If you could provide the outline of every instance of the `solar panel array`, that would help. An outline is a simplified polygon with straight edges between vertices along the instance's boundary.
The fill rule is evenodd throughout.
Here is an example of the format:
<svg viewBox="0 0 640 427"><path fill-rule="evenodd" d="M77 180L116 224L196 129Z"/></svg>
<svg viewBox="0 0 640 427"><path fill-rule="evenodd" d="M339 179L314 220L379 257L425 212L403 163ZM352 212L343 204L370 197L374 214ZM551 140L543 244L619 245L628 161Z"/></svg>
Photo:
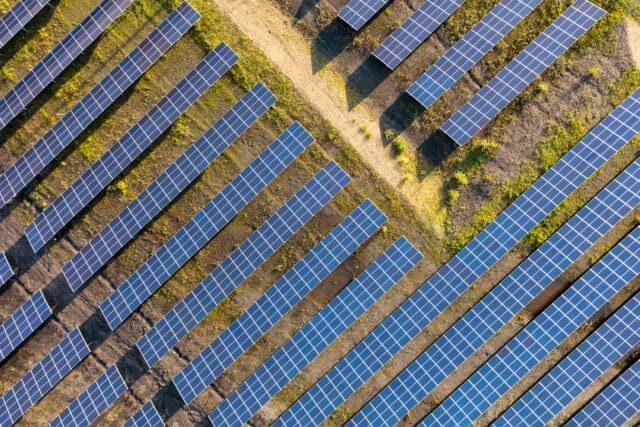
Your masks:
<svg viewBox="0 0 640 427"><path fill-rule="evenodd" d="M556 415L581 392L629 351L640 343L640 293L638 293L623 306L610 318L575 349L570 353L552 370L542 378L508 410L495 422L495 426L510 425L540 425L549 421Z"/></svg>
<svg viewBox="0 0 640 427"><path fill-rule="evenodd" d="M27 24L42 8L48 4L49 0L21 0L8 12L0 18L0 49L6 45L8 41L12 39Z"/></svg>
<svg viewBox="0 0 640 427"><path fill-rule="evenodd" d="M390 69L393 70L398 66L422 43L450 17L462 4L466 0L428 0L409 18L397 29L383 41L381 45L372 54Z"/></svg>
<svg viewBox="0 0 640 427"><path fill-rule="evenodd" d="M8 318L4 321L0 327L0 361L4 360L13 351L51 315L52 311L43 295L42 291L38 291L15 312Z"/></svg>
<svg viewBox="0 0 640 427"><path fill-rule="evenodd" d="M134 0L105 0L95 9L54 47L50 52L11 89L0 99L0 129L2 129L14 118L47 86L105 30Z"/></svg>
<svg viewBox="0 0 640 427"><path fill-rule="evenodd" d="M397 282L422 260L422 254L404 237L399 239L343 290L270 358L264 363L214 410L208 417L213 425L240 426L251 418L254 414L307 366L341 334L348 328Z"/></svg>
<svg viewBox="0 0 640 427"><path fill-rule="evenodd" d="M237 56L227 45L221 44L216 48L142 118L115 144L40 215L25 231L32 248L37 251L61 229L116 177L123 171L157 138L236 62ZM69 271L64 271L65 277L73 283L77 278L66 276Z"/></svg>
<svg viewBox="0 0 640 427"><path fill-rule="evenodd" d="M210 164L262 115L275 103L276 98L264 85L259 84L247 94L231 109L201 138L192 145L162 174L152 183L130 204L63 267L63 272L68 279L72 289L76 290L121 249L175 198L203 172Z"/></svg>
<svg viewBox="0 0 640 427"><path fill-rule="evenodd" d="M623 240L538 316L444 401L424 420L423 425L445 425L449 423L471 423L488 409L504 392L512 387L551 352L556 347L606 304L609 300L640 273L640 227L636 227L634 231Z"/></svg>
<svg viewBox="0 0 640 427"><path fill-rule="evenodd" d="M25 153L17 162L9 167L0 177L0 205L5 205L45 168L48 164L120 96L170 48L199 18L199 14L185 1L173 12L144 40L124 59L112 70L78 103ZM34 242L39 249L45 242Z"/></svg>
<svg viewBox="0 0 640 427"><path fill-rule="evenodd" d="M74 329L18 382L6 393L0 399L0 425L11 425L21 418L26 411L46 394L80 362L90 351L78 328Z"/></svg>
<svg viewBox="0 0 640 427"><path fill-rule="evenodd" d="M364 202L349 215L330 233L308 253L301 259L251 306L246 310L223 332L197 356L174 378L173 382L185 403L189 404L230 366L288 312L381 227L387 221L387 217L372 202Z"/></svg>
<svg viewBox="0 0 640 427"><path fill-rule="evenodd" d="M274 253L344 187L350 182L350 178L335 162L331 162L313 178L252 234L236 249L206 278L149 331L135 344L150 368L174 346L214 308Z"/></svg>
<svg viewBox="0 0 640 427"><path fill-rule="evenodd" d="M578 0L564 12L564 13L508 64L468 102L464 105L446 122L442 125L441 130L458 144L463 145L485 126L521 92L528 86L549 66L604 15L605 11L586 0Z"/></svg>
<svg viewBox="0 0 640 427"><path fill-rule="evenodd" d="M487 295L459 320L352 418L351 426L365 419L376 424L376 420L394 421L399 420L421 401L441 382L497 332L514 316L555 280L620 220L640 205L640 157L595 197L504 279Z"/></svg>
<svg viewBox="0 0 640 427"><path fill-rule="evenodd" d="M162 419L156 409L153 403L150 401L145 404L139 411L124 424L124 427L164 427L164 423Z"/></svg>
<svg viewBox="0 0 640 427"><path fill-rule="evenodd" d="M4 253L0 251L0 286L4 285L14 274L14 273Z"/></svg>
<svg viewBox="0 0 640 427"><path fill-rule="evenodd" d="M319 398L307 397L309 403L316 399L316 406L322 406L323 410L317 413L315 417L327 417L345 400L406 345L456 298L476 280L485 273L523 238L570 194L640 131L640 88L628 98L508 207L488 226L441 268L407 300L403 303L329 372L311 392L319 396L324 389L328 392L320 404ZM286 417L292 416L291 412L304 409L302 401L298 401L287 413ZM366 368L359 369L361 364L365 364Z"/></svg>
<svg viewBox="0 0 640 427"><path fill-rule="evenodd" d="M339 12L338 16L345 22L355 30L359 30L390 0L350 0L348 4Z"/></svg>
<svg viewBox="0 0 640 427"><path fill-rule="evenodd" d="M638 360L619 377L601 392L587 405L565 424L568 427L576 427L588 425L599 426L609 425L616 426L620 426L627 422L640 411L640 371L640 360Z"/></svg>
<svg viewBox="0 0 640 427"><path fill-rule="evenodd" d="M127 386L122 377L117 367L115 365L108 369L77 398L57 417L48 426L58 426L62 427L73 426L88 426L96 419L116 400L127 391Z"/></svg>
<svg viewBox="0 0 640 427"><path fill-rule="evenodd" d="M484 17L410 86L407 92L423 106L427 109L461 78L536 7L540 4L542 0L503 0Z"/></svg>
<svg viewBox="0 0 640 427"><path fill-rule="evenodd" d="M101 312L112 330L118 326L138 307L211 239L242 209L261 191L268 185L313 142L313 137L297 121L288 129L239 175L235 178L180 230L104 301L100 307Z"/></svg>

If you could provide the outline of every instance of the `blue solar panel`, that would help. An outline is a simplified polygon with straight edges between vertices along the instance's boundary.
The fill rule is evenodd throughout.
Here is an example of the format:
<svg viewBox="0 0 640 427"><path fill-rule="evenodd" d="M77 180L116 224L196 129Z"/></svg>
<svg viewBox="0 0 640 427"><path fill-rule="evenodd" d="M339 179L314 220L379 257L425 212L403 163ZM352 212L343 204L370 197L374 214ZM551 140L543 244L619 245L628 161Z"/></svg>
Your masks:
<svg viewBox="0 0 640 427"><path fill-rule="evenodd" d="M152 402L147 402L139 411L124 424L124 427L164 427L164 423Z"/></svg>
<svg viewBox="0 0 640 427"><path fill-rule="evenodd" d="M523 396L494 423L498 426L509 425L542 425L549 421L556 415L580 393L629 351L640 343L640 294L639 292L609 319L568 355Z"/></svg>
<svg viewBox="0 0 640 427"><path fill-rule="evenodd" d="M173 382L186 404L190 404L206 387L214 381L293 307L297 304L385 223L388 218L373 203L366 201L356 209L282 277L272 287L238 318L174 378Z"/></svg>
<svg viewBox="0 0 640 427"><path fill-rule="evenodd" d="M398 66L422 43L450 17L462 4L466 0L429 0L419 8L419 9L388 37L383 42L372 54L390 69L393 70Z"/></svg>
<svg viewBox="0 0 640 427"><path fill-rule="evenodd" d="M78 328L74 329L48 354L16 384L5 394L0 399L0 425L11 425L21 418L26 411L46 394L80 362L90 351Z"/></svg>
<svg viewBox="0 0 640 427"><path fill-rule="evenodd" d="M358 30L376 14L389 0L350 0L348 4L340 11L338 16L345 22L354 29Z"/></svg>
<svg viewBox="0 0 640 427"><path fill-rule="evenodd" d="M63 267L63 272L69 283L72 290L76 290L106 263L116 253L120 250L193 181L227 148L262 115L275 103L276 98L264 85L259 84L247 94L201 138L184 152L171 166L152 183Z"/></svg>
<svg viewBox="0 0 640 427"><path fill-rule="evenodd" d="M415 249L405 237L398 240L342 291L252 375L246 380L208 416L214 426L241 426L251 418L257 411L280 391L291 380L296 376L364 313L398 281L412 269L423 258L419 251Z"/></svg>
<svg viewBox="0 0 640 427"><path fill-rule="evenodd" d="M555 280L620 220L640 204L640 157L595 197L504 279L487 295L450 328L433 344L402 372L358 413L352 420L352 426L365 418L369 421L382 420L388 421L399 420L421 401L440 383L523 308Z"/></svg>
<svg viewBox="0 0 640 427"><path fill-rule="evenodd" d="M640 411L640 360L638 360L619 377L595 397L591 402L575 415L565 426L570 427L577 427L590 425L595 426L622 426Z"/></svg>
<svg viewBox="0 0 640 427"><path fill-rule="evenodd" d="M0 18L0 49L5 46L7 42L13 38L44 6L48 4L49 0L21 0L8 12Z"/></svg>
<svg viewBox="0 0 640 427"><path fill-rule="evenodd" d="M212 238L242 209L261 191L268 185L313 142L313 137L297 121L288 129L239 175L228 185L134 273L110 296L101 304L100 309L111 329L115 330L122 322Z"/></svg>
<svg viewBox="0 0 640 427"><path fill-rule="evenodd" d="M328 397L322 402L323 410L316 417L326 417L363 384L381 367L390 360L424 328L476 280L494 265L570 194L640 131L640 88L627 99L596 127L568 153L498 216L496 220L481 232L388 317L326 375L322 386L314 389L318 393L325 389ZM358 363L351 363L352 359L365 361L366 369L359 370ZM344 387L336 387L339 382Z"/></svg>
<svg viewBox="0 0 640 427"><path fill-rule="evenodd" d="M331 162L313 178L237 248L206 278L147 333L136 344L148 365L152 366L174 346L212 310L274 253L342 189L351 179L335 162Z"/></svg>
<svg viewBox="0 0 640 427"><path fill-rule="evenodd" d="M0 327L0 361L4 360L13 351L51 315L52 311L43 295L42 291L38 291L15 312L9 318L4 321Z"/></svg>
<svg viewBox="0 0 640 427"><path fill-rule="evenodd" d="M14 274L14 273L4 253L0 252L0 286L4 285Z"/></svg>
<svg viewBox="0 0 640 427"><path fill-rule="evenodd" d="M512 387L556 347L606 304L608 300L617 293L640 273L640 226L618 244L580 279L541 314L486 363L425 419L423 425L445 425L449 423L471 423L488 409L504 392Z"/></svg>
<svg viewBox="0 0 640 427"><path fill-rule="evenodd" d="M49 53L11 89L0 99L0 129L2 129L14 118L77 57L131 4L134 0L105 0L80 23Z"/></svg>
<svg viewBox="0 0 640 427"><path fill-rule="evenodd" d="M423 74L410 86L407 92L427 109L462 77L535 8L540 4L542 0L504 0L496 6Z"/></svg>
<svg viewBox="0 0 640 427"><path fill-rule="evenodd" d="M485 126L521 92L528 86L581 36L597 22L607 12L585 0L578 0L564 12L564 13L507 65L486 85L442 126L441 130L454 140L458 145L463 145Z"/></svg>
<svg viewBox="0 0 640 427"><path fill-rule="evenodd" d="M0 177L0 204L5 205L22 190L32 180L66 147L146 71L198 20L199 14L185 1L172 13L143 41L77 104L43 136L14 164L7 169Z"/></svg>
<svg viewBox="0 0 640 427"><path fill-rule="evenodd" d="M26 235L33 249L37 251L61 229L116 177L126 169L157 138L211 86L237 61L237 56L228 46L221 44L198 65L142 118L115 144L40 215L26 230Z"/></svg>
<svg viewBox="0 0 640 427"><path fill-rule="evenodd" d="M95 381L59 415L48 425L61 427L74 426L88 426L97 418L116 400L125 393L127 387L117 367L114 365L108 369Z"/></svg>

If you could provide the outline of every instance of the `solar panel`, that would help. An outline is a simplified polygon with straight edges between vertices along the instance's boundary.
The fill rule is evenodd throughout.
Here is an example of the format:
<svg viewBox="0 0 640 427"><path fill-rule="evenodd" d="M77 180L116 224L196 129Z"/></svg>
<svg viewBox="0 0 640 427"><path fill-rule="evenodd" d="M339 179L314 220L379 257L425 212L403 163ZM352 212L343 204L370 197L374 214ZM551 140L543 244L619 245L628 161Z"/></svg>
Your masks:
<svg viewBox="0 0 640 427"><path fill-rule="evenodd" d="M445 425L449 423L470 423L485 412L504 392L512 387L556 347L606 304L608 300L617 293L640 273L640 227L637 228L617 245L584 275L530 323L471 377L425 419L423 425Z"/></svg>
<svg viewBox="0 0 640 427"><path fill-rule="evenodd" d="M162 419L158 413L153 403L149 401L132 417L124 424L124 427L164 427L164 423Z"/></svg>
<svg viewBox="0 0 640 427"><path fill-rule="evenodd" d="M390 0L350 0L348 4L340 11L338 15L341 19L355 30L359 30Z"/></svg>
<svg viewBox="0 0 640 427"><path fill-rule="evenodd" d="M458 144L463 145L485 126L521 92L528 86L581 36L593 26L607 12L586 0L578 0L572 5L565 12L507 65L469 101L446 122L442 125L441 130Z"/></svg>
<svg viewBox="0 0 640 427"><path fill-rule="evenodd" d="M498 426L509 425L540 425L549 421L581 392L629 351L640 343L640 293L638 293L601 326L569 354L552 370L542 378L507 411L494 423Z"/></svg>
<svg viewBox="0 0 640 427"><path fill-rule="evenodd" d="M251 418L254 414L307 366L341 334L348 328L397 282L409 272L424 257L404 236L398 240L380 256L330 302L299 331L219 405L208 417L213 425L240 426Z"/></svg>
<svg viewBox="0 0 640 427"><path fill-rule="evenodd" d="M0 251L0 286L4 285L14 274L14 273L4 253Z"/></svg>
<svg viewBox="0 0 640 427"><path fill-rule="evenodd" d="M77 290L115 254L120 250L210 165L234 141L263 115L276 101L275 97L263 84L258 84L233 107L201 138L192 145L167 169L115 218L103 229L63 267L63 272L72 290Z"/></svg>
<svg viewBox="0 0 640 427"><path fill-rule="evenodd" d="M236 249L206 278L149 331L135 344L150 368L174 346L214 308L273 254L343 188L350 181L350 177L333 161L326 166L274 214L253 233Z"/></svg>
<svg viewBox="0 0 640 427"><path fill-rule="evenodd" d="M354 425L365 418L376 425L375 420L398 421L421 401L442 381L498 331L514 316L555 280L620 220L640 204L640 157L605 188L494 288L448 330L351 419L350 425Z"/></svg>
<svg viewBox="0 0 640 427"><path fill-rule="evenodd" d="M65 148L145 72L198 20L199 14L185 1L173 12L153 31L124 59L112 70L77 104L43 136L14 164L9 167L0 177L0 204L5 205L22 190Z"/></svg>
<svg viewBox="0 0 640 427"><path fill-rule="evenodd" d="M397 29L389 36L381 44L372 54L390 69L393 70L398 66L422 43L450 17L462 4L466 0L429 0L418 9Z"/></svg>
<svg viewBox="0 0 640 427"><path fill-rule="evenodd" d="M14 118L47 86L91 44L95 41L98 37L134 0L105 0L96 8L90 14L58 43L50 52L11 89L0 99L0 129L2 129Z"/></svg>
<svg viewBox="0 0 640 427"><path fill-rule="evenodd" d="M610 425L611 426L619 426L623 425L631 419L634 415L640 411L640 371L640 360L638 360L619 377L601 392L586 406L564 425L570 427L578 427L587 425L600 426Z"/></svg>
<svg viewBox="0 0 640 427"><path fill-rule="evenodd" d="M372 203L367 201L357 208L283 276L276 283L196 357L174 378L173 382L185 403L189 404L288 312L297 304L385 223L388 218Z"/></svg>
<svg viewBox="0 0 640 427"><path fill-rule="evenodd" d="M8 318L4 321L0 327L0 361L2 361L12 352L51 315L52 311L43 295L42 291L38 291L15 312Z"/></svg>
<svg viewBox="0 0 640 427"><path fill-rule="evenodd" d="M409 298L395 310L324 377L328 395L321 404L324 408L320 417L326 417L372 376L374 372L390 360L477 279L494 265L570 194L640 131L640 88L627 99L509 206L488 226L442 267ZM368 370L358 371L358 364L351 361L366 360ZM346 383L344 387L336 388L331 384ZM320 392L322 388L317 386L316 391Z"/></svg>
<svg viewBox="0 0 640 427"><path fill-rule="evenodd" d="M199 64L142 118L115 144L40 215L26 230L26 235L34 251L38 250L61 229L116 177L126 169L130 164L210 87L237 61L237 56L228 46L221 44Z"/></svg>
<svg viewBox="0 0 640 427"><path fill-rule="evenodd" d="M239 175L235 178L179 231L150 258L101 304L100 310L112 330L116 328L154 292L193 256L211 239L242 209L261 191L268 185L313 142L313 137L297 121L288 129Z"/></svg>
<svg viewBox="0 0 640 427"><path fill-rule="evenodd" d="M114 365L108 369L77 398L57 417L48 426L59 426L63 427L70 426L88 426L96 419L116 400L126 392L127 386L120 373L117 367Z"/></svg>
<svg viewBox="0 0 640 427"><path fill-rule="evenodd" d="M540 4L542 0L504 0L496 6L410 86L407 92L422 105L427 109L462 77L535 8Z"/></svg>
<svg viewBox="0 0 640 427"><path fill-rule="evenodd" d="M90 351L78 328L74 329L54 348L17 383L5 394L0 399L0 425L11 425L21 418L26 411L46 394L80 362Z"/></svg>
<svg viewBox="0 0 640 427"><path fill-rule="evenodd" d="M8 12L0 18L0 49L6 45L8 41L12 39L19 31L23 29L26 24L48 3L48 0L21 0Z"/></svg>

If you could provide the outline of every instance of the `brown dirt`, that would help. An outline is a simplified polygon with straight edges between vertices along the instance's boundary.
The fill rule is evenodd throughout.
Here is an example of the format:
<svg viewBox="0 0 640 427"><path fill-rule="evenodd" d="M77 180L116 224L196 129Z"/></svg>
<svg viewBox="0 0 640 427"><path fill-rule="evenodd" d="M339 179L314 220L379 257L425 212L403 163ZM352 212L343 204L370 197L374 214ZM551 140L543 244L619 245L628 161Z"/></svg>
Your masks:
<svg viewBox="0 0 640 427"><path fill-rule="evenodd" d="M631 19L627 19L625 23L627 37L627 41L630 48L632 57L638 68L640 68L640 23L637 22Z"/></svg>

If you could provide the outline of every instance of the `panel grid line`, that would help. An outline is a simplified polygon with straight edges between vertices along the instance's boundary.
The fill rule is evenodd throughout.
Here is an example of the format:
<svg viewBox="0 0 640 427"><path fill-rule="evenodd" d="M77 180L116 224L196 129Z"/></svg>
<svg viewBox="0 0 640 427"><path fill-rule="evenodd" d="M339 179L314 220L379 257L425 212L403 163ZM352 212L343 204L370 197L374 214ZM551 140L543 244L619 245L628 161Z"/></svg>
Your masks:
<svg viewBox="0 0 640 427"><path fill-rule="evenodd" d="M15 274L4 252L0 252L0 286L2 286L9 281L9 279Z"/></svg>
<svg viewBox="0 0 640 427"><path fill-rule="evenodd" d="M49 0L21 0L10 10L0 18L0 50L30 21L49 3Z"/></svg>
<svg viewBox="0 0 640 427"><path fill-rule="evenodd" d="M164 423L153 403L150 400L125 423L124 427L164 427Z"/></svg>
<svg viewBox="0 0 640 427"><path fill-rule="evenodd" d="M348 4L342 9L340 11L338 15L340 19L341 19L356 31L360 30L382 7L390 1L388 0L350 0Z"/></svg>
<svg viewBox="0 0 640 427"><path fill-rule="evenodd" d="M0 361L2 361L10 354L48 318L52 312L42 292L38 290L31 298L21 305L22 306L1 324L0 329Z"/></svg>

